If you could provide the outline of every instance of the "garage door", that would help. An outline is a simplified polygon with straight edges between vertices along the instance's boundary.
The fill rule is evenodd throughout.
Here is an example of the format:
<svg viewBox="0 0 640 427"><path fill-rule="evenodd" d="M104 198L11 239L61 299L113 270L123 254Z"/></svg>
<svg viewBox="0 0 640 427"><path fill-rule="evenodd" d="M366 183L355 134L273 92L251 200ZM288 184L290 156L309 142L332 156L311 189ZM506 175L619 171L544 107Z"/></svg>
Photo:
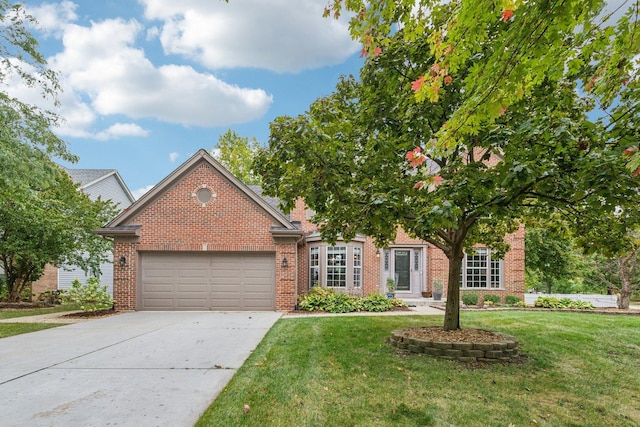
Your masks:
<svg viewBox="0 0 640 427"><path fill-rule="evenodd" d="M142 310L206 310L251 311L274 310L275 278L275 254L232 253L226 254L178 253L142 253L141 258L141 288L139 294L138 307Z"/></svg>

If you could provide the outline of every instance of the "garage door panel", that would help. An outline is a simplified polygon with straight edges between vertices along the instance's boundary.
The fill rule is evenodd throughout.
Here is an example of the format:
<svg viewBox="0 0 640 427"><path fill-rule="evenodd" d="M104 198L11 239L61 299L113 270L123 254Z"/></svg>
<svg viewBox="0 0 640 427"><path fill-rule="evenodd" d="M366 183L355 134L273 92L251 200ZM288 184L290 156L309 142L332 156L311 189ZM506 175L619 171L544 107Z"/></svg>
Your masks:
<svg viewBox="0 0 640 427"><path fill-rule="evenodd" d="M140 309L157 310L275 310L275 254L251 253L228 253L224 254L198 253L141 253L141 277L139 305Z"/></svg>

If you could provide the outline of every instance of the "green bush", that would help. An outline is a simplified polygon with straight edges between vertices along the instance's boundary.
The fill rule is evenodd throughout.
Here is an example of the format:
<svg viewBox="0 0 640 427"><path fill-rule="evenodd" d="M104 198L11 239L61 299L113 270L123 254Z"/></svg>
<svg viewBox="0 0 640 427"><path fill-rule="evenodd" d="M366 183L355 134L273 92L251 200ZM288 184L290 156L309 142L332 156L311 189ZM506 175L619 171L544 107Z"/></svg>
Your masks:
<svg viewBox="0 0 640 427"><path fill-rule="evenodd" d="M497 295L493 294L486 294L485 296L484 294L483 300L485 303L490 302L493 304L499 304L501 301L501 297Z"/></svg>
<svg viewBox="0 0 640 427"><path fill-rule="evenodd" d="M512 295L507 295L505 298L505 303L512 306L518 304L521 300L518 296Z"/></svg>
<svg viewBox="0 0 640 427"><path fill-rule="evenodd" d="M72 286L64 293L62 299L63 303L76 305L85 312L92 312L110 309L113 307L113 300L107 292L107 285L101 286L99 279L91 276L83 286L77 278L72 282Z"/></svg>
<svg viewBox="0 0 640 427"><path fill-rule="evenodd" d="M59 290L48 290L41 293L38 297L38 301L46 304L53 305L57 305L62 304L62 301L64 292L65 291L61 289Z"/></svg>
<svg viewBox="0 0 640 427"><path fill-rule="evenodd" d="M595 309L592 303L581 301L574 301L569 298L565 298L559 299L555 297L538 297L534 304L535 307L544 308L549 308L553 309L557 308L580 309Z"/></svg>
<svg viewBox="0 0 640 427"><path fill-rule="evenodd" d="M394 307L407 306L402 301L394 298L390 299L383 295L377 294L373 294L364 298L356 296L352 296L342 293L336 293L330 288L314 286L300 299L299 305L299 309L307 311L323 311L331 313L344 313L361 311L378 312L387 311Z"/></svg>
<svg viewBox="0 0 640 427"><path fill-rule="evenodd" d="M523 300L518 300L517 302L512 305L515 307L522 308L526 308L528 307L526 303L527 302L521 301Z"/></svg>
<svg viewBox="0 0 640 427"><path fill-rule="evenodd" d="M462 296L462 300L465 306L477 306L478 304L479 298L478 294L474 293L464 293Z"/></svg>
<svg viewBox="0 0 640 427"><path fill-rule="evenodd" d="M390 299L383 295L377 294L373 294L363 298L362 306L364 311L377 312L382 312L390 310L392 307L392 302L396 298Z"/></svg>

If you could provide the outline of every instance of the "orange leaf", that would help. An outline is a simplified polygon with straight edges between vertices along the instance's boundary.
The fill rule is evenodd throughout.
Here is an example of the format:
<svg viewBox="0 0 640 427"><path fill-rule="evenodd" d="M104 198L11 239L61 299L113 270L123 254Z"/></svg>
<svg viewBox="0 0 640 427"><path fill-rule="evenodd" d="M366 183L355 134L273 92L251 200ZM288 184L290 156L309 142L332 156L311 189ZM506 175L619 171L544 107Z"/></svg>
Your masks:
<svg viewBox="0 0 640 427"><path fill-rule="evenodd" d="M507 9L502 12L502 18L503 22L506 22L513 17L514 13L513 10Z"/></svg>
<svg viewBox="0 0 640 427"><path fill-rule="evenodd" d="M449 75L448 75L444 77L444 83L447 85L452 83L452 77Z"/></svg>
<svg viewBox="0 0 640 427"><path fill-rule="evenodd" d="M419 91L424 83L424 76L421 76L421 77L414 81L413 82L411 88L414 92L415 92Z"/></svg>
<svg viewBox="0 0 640 427"><path fill-rule="evenodd" d="M383 52L382 51L381 47L377 46L379 47L376 47L373 53L373 55L374 57L379 55Z"/></svg>

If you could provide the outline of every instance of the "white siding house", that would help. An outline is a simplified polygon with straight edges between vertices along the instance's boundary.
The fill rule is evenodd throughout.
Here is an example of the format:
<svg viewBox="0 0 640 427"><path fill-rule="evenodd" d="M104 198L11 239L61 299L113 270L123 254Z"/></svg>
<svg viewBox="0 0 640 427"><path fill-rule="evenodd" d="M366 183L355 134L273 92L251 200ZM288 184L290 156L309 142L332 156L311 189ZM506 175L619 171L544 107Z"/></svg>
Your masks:
<svg viewBox="0 0 640 427"><path fill-rule="evenodd" d="M136 200L133 196L117 171L113 169L65 169L73 181L80 185L79 189L84 192L94 201L100 196L103 200L111 200L118 206L119 212L129 207ZM70 287L74 279L78 278L83 284L89 276L98 274L96 272L88 272L88 274L78 267L72 266L63 266L58 269L57 289L66 289ZM112 253L109 254L111 262L101 264L99 277L102 285L107 285L108 293L113 296L113 266Z"/></svg>

